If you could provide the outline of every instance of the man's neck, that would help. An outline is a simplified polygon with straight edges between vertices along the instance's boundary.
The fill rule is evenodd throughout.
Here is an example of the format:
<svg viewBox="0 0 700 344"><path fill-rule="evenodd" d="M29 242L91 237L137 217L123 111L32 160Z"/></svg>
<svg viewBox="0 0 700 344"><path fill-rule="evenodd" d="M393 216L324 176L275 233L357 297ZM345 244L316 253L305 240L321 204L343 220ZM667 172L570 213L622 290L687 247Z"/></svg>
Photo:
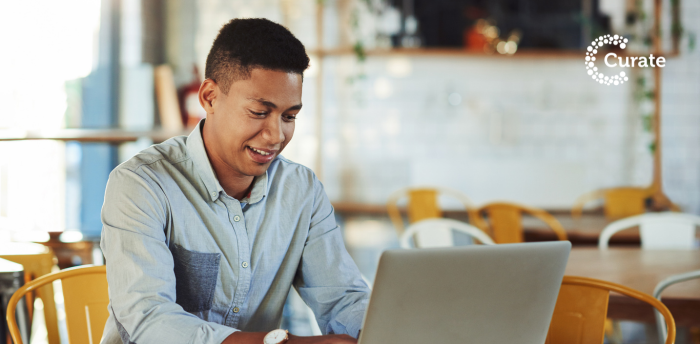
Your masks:
<svg viewBox="0 0 700 344"><path fill-rule="evenodd" d="M251 192L253 185L254 177L241 175L222 160L215 151L210 151L207 147L207 140L202 129L202 136L206 154L211 165L220 184L226 193L226 194L239 200L243 199Z"/></svg>
<svg viewBox="0 0 700 344"><path fill-rule="evenodd" d="M238 200L241 200L251 193L253 186L254 177L250 176L236 176L227 165L221 166L219 169L214 162L217 159L210 159L214 170L218 180L226 194Z"/></svg>

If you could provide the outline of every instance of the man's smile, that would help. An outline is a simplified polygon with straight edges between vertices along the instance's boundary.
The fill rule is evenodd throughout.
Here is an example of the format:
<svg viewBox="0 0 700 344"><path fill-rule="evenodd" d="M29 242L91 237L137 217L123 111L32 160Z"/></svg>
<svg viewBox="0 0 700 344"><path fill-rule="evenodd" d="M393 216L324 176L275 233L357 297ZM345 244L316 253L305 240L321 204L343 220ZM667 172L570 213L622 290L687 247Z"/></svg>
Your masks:
<svg viewBox="0 0 700 344"><path fill-rule="evenodd" d="M255 148L250 146L246 146L249 156L257 163L263 164L268 162L272 160L275 156L278 150L272 150L260 148Z"/></svg>

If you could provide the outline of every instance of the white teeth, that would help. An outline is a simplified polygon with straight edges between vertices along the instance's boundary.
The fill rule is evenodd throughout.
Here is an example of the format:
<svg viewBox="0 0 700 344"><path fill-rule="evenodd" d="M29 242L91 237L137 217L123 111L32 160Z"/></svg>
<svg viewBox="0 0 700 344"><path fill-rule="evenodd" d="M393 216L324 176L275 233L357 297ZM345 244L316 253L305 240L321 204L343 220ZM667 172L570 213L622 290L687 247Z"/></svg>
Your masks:
<svg viewBox="0 0 700 344"><path fill-rule="evenodd" d="M270 155L271 153L266 152L250 147L251 149L252 150L259 154L263 155L264 156Z"/></svg>

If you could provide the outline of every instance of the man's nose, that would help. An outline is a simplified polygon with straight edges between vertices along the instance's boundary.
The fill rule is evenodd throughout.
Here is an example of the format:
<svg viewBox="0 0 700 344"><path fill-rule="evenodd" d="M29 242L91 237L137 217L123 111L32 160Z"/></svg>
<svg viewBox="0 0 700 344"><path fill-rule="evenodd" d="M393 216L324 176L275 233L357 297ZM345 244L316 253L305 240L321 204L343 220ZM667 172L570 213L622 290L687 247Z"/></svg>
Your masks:
<svg viewBox="0 0 700 344"><path fill-rule="evenodd" d="M268 141L268 143L275 145L280 143L284 141L285 137L282 128L281 117L273 116L269 116L265 124L262 134L264 139Z"/></svg>

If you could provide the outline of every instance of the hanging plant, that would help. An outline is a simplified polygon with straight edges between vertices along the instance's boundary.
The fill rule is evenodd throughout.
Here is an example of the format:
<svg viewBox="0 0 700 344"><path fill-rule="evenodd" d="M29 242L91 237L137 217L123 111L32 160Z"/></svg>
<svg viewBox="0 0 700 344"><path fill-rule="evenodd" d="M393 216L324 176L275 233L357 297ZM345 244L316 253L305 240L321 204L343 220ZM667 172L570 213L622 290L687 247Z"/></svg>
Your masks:
<svg viewBox="0 0 700 344"><path fill-rule="evenodd" d="M354 41L352 44L352 50L360 67L355 73L346 79L349 84L353 84L355 82L366 78L364 71L363 65L366 59L366 45L363 41L362 34L360 28L360 10L358 4L352 7L352 12L349 18L349 24ZM370 0L362 0L360 4L364 4L371 13L373 13L373 7Z"/></svg>

